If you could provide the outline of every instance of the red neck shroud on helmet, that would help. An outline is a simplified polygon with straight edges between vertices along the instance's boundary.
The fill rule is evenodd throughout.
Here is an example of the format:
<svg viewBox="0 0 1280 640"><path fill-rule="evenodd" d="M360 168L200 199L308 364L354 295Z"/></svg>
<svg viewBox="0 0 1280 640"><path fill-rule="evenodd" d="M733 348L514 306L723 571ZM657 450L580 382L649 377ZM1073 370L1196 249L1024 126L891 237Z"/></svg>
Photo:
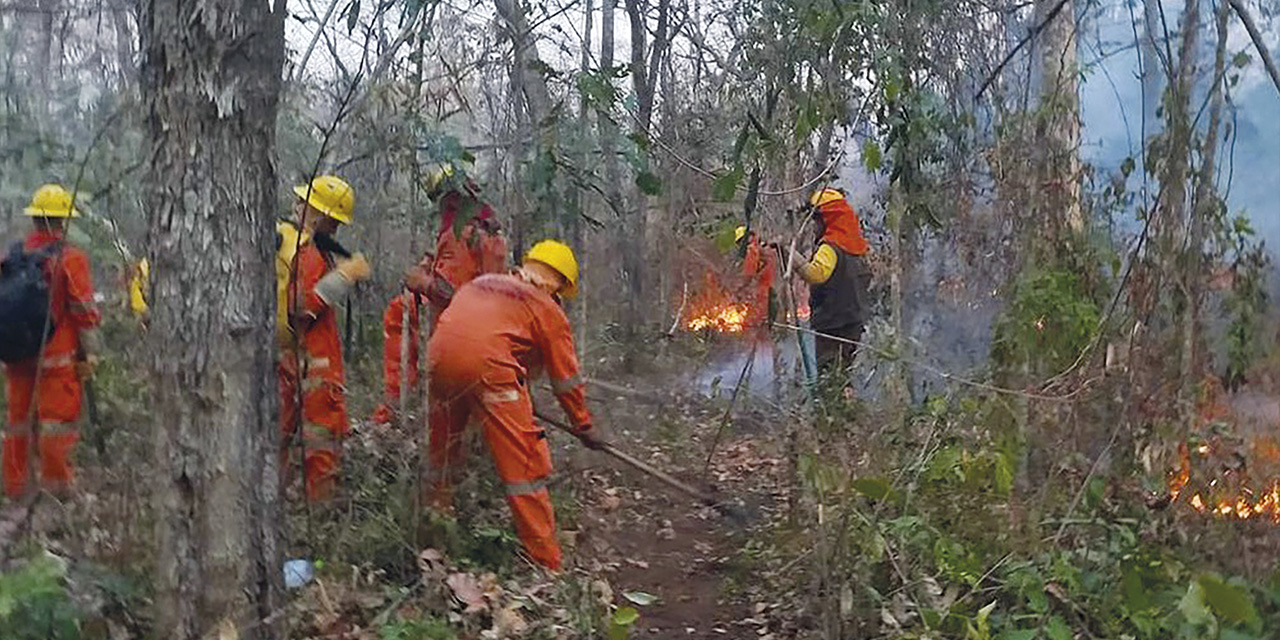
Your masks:
<svg viewBox="0 0 1280 640"><path fill-rule="evenodd" d="M465 199L470 197L455 190L449 192L442 196L440 208L441 214L441 230L452 229L455 217L462 207ZM485 222L494 216L494 212L487 203L479 202L479 210L475 213L474 218Z"/></svg>
<svg viewBox="0 0 1280 640"><path fill-rule="evenodd" d="M821 241L839 248L852 255L863 255L868 252L869 246L862 233L858 217L847 201L842 199L827 203L817 208L824 221L824 231Z"/></svg>

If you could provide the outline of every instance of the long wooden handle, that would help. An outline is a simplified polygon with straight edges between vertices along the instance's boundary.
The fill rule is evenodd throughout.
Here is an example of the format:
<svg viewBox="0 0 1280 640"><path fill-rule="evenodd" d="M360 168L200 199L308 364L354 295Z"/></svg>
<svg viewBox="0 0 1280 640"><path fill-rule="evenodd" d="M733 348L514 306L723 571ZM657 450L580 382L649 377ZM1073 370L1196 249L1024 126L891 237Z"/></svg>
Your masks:
<svg viewBox="0 0 1280 640"><path fill-rule="evenodd" d="M716 506L719 502L712 497L681 481L661 470L618 449L611 444L605 443L599 450L638 470L651 476L667 485L688 495L709 506ZM575 432L566 425L539 412L535 411L535 416L542 421L577 437Z"/></svg>

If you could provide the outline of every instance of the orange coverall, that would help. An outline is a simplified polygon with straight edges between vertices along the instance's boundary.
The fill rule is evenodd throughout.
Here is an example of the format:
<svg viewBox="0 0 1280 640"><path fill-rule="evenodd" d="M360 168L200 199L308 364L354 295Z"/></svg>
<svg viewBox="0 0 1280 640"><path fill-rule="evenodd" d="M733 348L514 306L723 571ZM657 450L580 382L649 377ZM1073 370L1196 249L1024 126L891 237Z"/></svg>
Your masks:
<svg viewBox="0 0 1280 640"><path fill-rule="evenodd" d="M71 454L79 438L78 423L82 408L82 385L74 366L81 347L80 334L97 326L102 318L93 301L94 295L88 257L81 249L64 244L61 252L50 257L46 263L46 272L51 284L50 295L53 333L45 345L38 372L36 358L5 365L8 391L8 427L3 440L3 476L5 493L12 498L20 497L25 490L28 473L28 450L33 419L39 422L40 481L45 488L57 490L69 487L74 478ZM35 251L62 241L62 233L36 230L24 240L24 250ZM40 388L35 388L38 375Z"/></svg>
<svg viewBox="0 0 1280 640"><path fill-rule="evenodd" d="M429 503L446 509L451 501L452 474L463 461L462 436L469 419L480 423L497 471L505 486L517 532L531 558L550 569L559 569L563 557L555 533L554 512L545 480L553 468L545 433L534 424L528 384L536 371L545 368L559 402L580 432L592 428L569 322L564 312L551 296L514 275L483 275L460 289L442 316L428 344L430 392L434 402L429 417Z"/></svg>
<svg viewBox="0 0 1280 640"><path fill-rule="evenodd" d="M752 234L742 265L742 276L750 292L749 304L751 316L748 320L749 325L767 328L769 320L769 309L770 293L776 281L777 273L777 255L771 248L762 246Z"/></svg>
<svg viewBox="0 0 1280 640"><path fill-rule="evenodd" d="M432 326L460 287L481 274L505 272L507 249L505 238L497 232L493 211L488 204L478 203L479 211L455 233L454 221L467 197L455 191L447 194L441 200L441 228L437 240L434 256L430 256L417 266L424 272L422 282L410 282L410 289L426 298L431 308Z"/></svg>
<svg viewBox="0 0 1280 640"><path fill-rule="evenodd" d="M420 329L418 304L415 295L403 293L392 298L384 313L384 377L385 399L373 416L373 422L380 424L390 424L399 405L402 377L406 378L407 388L412 389L417 385L419 376L418 355L419 350L418 337ZM402 376L401 367L401 340L403 333L404 312L406 303L409 305L408 352L408 370L406 375Z"/></svg>
<svg viewBox="0 0 1280 640"><path fill-rule="evenodd" d="M333 306L337 301L327 301L317 293L316 286L333 266L333 256L319 250L309 239L298 249L290 282L290 326L298 338L299 350L287 345L280 357L279 374L282 418L282 469L290 470L290 453L300 417L302 424L303 463L307 498L311 500L322 500L331 497L335 489L342 439L349 430L344 395L344 370L340 336ZM299 389L302 395L301 411L298 406Z"/></svg>

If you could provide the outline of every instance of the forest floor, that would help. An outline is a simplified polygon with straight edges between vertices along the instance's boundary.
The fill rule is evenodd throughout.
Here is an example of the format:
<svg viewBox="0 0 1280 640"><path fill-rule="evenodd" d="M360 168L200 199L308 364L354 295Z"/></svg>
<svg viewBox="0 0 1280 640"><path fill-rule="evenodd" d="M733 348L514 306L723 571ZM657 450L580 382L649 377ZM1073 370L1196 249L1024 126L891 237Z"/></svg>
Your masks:
<svg viewBox="0 0 1280 640"><path fill-rule="evenodd" d="M783 514L785 464L780 442L785 416L777 406L744 393L731 402L732 382L708 380L721 375L703 362L681 356L638 376L605 375L615 382L592 381L589 392L596 419L619 448L703 490L737 505L733 519L556 432L551 435L555 468L551 483L567 560L564 573L551 577L520 558L510 521L482 447L471 451L471 479L459 486L459 515L446 536L415 535L431 517L408 510L411 438L399 430L374 427L364 418L377 390L365 381L354 384L353 430L344 460L344 495L338 507L311 514L291 503L285 556L318 559L315 581L289 592L291 637L371 639L548 637L608 637L617 613L633 607L640 617L626 625L632 638L781 638L789 617L782 596L767 594L759 550ZM29 513L9 503L0 512L0 543L9 558L57 557L85 625L103 630L85 637L124 638L146 634L149 615L149 525L145 464L119 464L148 454L145 423L122 425L109 434L86 433L78 491L65 501L43 494ZM738 368L744 363L733 343L718 347ZM538 406L556 407L551 395L539 393Z"/></svg>
<svg viewBox="0 0 1280 640"><path fill-rule="evenodd" d="M345 446L342 496L331 505L307 507L291 488L283 545L287 558L314 560L315 577L286 593L289 637L334 640L457 640L517 638L716 638L772 640L801 637L817 623L807 599L831 589L809 574L818 551L805 546L812 537L788 521L793 473L786 452L798 392L794 385L772 386L772 376L744 369L748 351L739 339L682 342L653 359L639 373L624 375L617 363L590 362L589 395L597 423L619 448L734 506L731 518L557 432L550 433L555 471L550 482L565 554L565 571L551 576L522 558L502 493L482 446L474 441L465 479L458 485L457 518L443 518L414 509L415 436L405 430L374 426L366 419L378 397L378 376L357 368L352 375L353 431ZM80 447L81 475L76 494L62 501L43 494L30 512L8 502L0 506L0 604L17 592L41 620L74 619L80 630L75 636L43 632L17 638L79 638L115 640L149 636L151 532L147 486L151 474L145 402L129 401L128 388L108 386L103 408L110 430L88 430ZM1212 440L1215 459L1246 456L1258 477L1280 477L1280 445L1271 434L1280 415L1280 376L1259 376L1249 387L1225 397L1219 413L1232 416L1242 446ZM1251 576L1249 565L1272 563L1277 535L1268 523L1256 522L1239 541L1252 543L1215 564ZM1233 523L1213 521L1194 526L1192 540L1210 540ZM536 404L553 415L558 412L549 393L537 392ZM766 369L770 358L756 359L752 368ZM732 393L738 379L746 381L743 393ZM805 522L822 524L821 509Z"/></svg>
<svg viewBox="0 0 1280 640"><path fill-rule="evenodd" d="M667 390L668 402L660 407L638 405L615 393L610 402L617 408L635 407L628 419L621 410L608 411L617 442L653 463L735 505L727 514L701 505L629 469L614 464L585 471L591 479L579 519L578 563L609 574L615 587L626 592L644 592L658 597L656 603L644 607L637 628L657 637L712 638L769 637L771 613L777 606L759 590L760 578L751 553L756 535L770 527L781 510L783 461L775 441L743 419L730 419L708 465L708 453L723 420L724 404L698 394L674 394ZM643 395L652 399L660 392L650 391Z"/></svg>

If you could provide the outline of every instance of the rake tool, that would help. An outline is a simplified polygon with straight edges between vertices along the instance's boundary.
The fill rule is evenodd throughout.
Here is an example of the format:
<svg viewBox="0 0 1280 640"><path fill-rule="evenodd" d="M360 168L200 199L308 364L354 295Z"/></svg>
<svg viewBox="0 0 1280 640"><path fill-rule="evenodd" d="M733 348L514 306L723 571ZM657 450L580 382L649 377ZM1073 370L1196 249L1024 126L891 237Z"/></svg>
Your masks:
<svg viewBox="0 0 1280 640"><path fill-rule="evenodd" d="M623 451L608 443L603 443L598 449L629 466L640 471L681 492L697 500L699 503L714 509L723 516L739 522L746 520L746 515L740 505L722 501L709 494L705 493L659 469ZM578 436L569 426L535 410L534 416L540 420L572 435Z"/></svg>

